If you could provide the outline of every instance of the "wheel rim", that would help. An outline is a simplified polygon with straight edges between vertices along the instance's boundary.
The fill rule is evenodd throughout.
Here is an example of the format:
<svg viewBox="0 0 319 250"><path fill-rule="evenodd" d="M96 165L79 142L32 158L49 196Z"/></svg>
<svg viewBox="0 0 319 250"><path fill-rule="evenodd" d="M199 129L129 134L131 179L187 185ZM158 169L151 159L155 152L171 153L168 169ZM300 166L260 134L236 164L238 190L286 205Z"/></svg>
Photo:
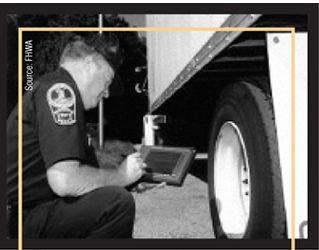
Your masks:
<svg viewBox="0 0 319 250"><path fill-rule="evenodd" d="M250 172L245 144L239 128L234 122L229 121L224 123L219 132L216 142L214 156L214 188L218 211L221 225L226 235L230 238L241 238L245 233L248 222L250 211L251 190L250 189Z"/></svg>

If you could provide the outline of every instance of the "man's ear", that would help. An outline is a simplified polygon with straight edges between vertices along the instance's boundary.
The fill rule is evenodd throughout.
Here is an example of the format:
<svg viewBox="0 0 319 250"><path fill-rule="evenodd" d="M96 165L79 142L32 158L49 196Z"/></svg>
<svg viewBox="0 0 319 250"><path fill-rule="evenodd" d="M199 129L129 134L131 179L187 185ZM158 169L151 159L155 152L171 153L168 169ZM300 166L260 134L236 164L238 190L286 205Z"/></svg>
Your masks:
<svg viewBox="0 0 319 250"><path fill-rule="evenodd" d="M95 70L96 65L95 64L92 56L86 56L84 60L85 70L90 73L94 72Z"/></svg>

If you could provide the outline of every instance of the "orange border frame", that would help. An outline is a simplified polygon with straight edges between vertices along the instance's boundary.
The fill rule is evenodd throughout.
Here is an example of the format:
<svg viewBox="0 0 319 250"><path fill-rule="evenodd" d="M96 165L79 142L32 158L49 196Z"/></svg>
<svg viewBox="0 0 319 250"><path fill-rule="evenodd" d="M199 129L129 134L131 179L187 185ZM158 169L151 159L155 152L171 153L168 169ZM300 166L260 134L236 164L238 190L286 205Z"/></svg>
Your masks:
<svg viewBox="0 0 319 250"><path fill-rule="evenodd" d="M20 27L18 30L18 102L18 250L22 250L23 246L22 233L23 235L22 214L23 209L22 198L22 184L23 180L22 169L22 158L23 154L22 147L22 92L23 87L22 78L23 80L22 71L22 42L23 32L70 32L74 31L91 32L113 32L152 31L226 31L230 32L235 31L246 31L251 32L255 31L274 32L291 32L292 60L291 74L292 80L291 84L292 88L292 132L292 144L291 148L292 158L292 172L291 179L292 183L291 187L292 199L291 205L292 211L292 221L291 250L295 250L295 171L295 105L295 28L293 27L284 28L278 27L265 27L261 28L255 27L249 28L231 27L233 28L223 27L208 27L204 28L192 27L146 27L142 28L138 27L120 28L109 27L93 28L73 28L67 27L63 28L59 27Z"/></svg>

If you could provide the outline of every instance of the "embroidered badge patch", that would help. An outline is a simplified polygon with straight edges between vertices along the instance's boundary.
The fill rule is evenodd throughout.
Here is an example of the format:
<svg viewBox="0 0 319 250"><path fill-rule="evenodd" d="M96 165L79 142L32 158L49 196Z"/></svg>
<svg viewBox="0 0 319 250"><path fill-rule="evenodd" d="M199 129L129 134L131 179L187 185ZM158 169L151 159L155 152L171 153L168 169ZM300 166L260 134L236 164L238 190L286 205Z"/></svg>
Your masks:
<svg viewBox="0 0 319 250"><path fill-rule="evenodd" d="M51 112L55 122L59 125L71 125L76 123L76 98L73 89L68 85L64 83L55 83L47 92L47 101L49 105Z"/></svg>

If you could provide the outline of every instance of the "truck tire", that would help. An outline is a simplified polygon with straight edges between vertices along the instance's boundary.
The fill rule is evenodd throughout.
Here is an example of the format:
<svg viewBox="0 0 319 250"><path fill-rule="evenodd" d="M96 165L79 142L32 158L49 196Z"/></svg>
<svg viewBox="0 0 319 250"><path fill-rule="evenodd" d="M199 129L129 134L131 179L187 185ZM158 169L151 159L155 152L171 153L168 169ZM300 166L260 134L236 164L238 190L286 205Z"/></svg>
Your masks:
<svg viewBox="0 0 319 250"><path fill-rule="evenodd" d="M286 218L284 206L283 191L274 117L270 98L259 88L246 82L239 82L228 86L224 89L217 104L212 123L209 145L208 168L208 184L210 208L215 238L286 238Z"/></svg>

